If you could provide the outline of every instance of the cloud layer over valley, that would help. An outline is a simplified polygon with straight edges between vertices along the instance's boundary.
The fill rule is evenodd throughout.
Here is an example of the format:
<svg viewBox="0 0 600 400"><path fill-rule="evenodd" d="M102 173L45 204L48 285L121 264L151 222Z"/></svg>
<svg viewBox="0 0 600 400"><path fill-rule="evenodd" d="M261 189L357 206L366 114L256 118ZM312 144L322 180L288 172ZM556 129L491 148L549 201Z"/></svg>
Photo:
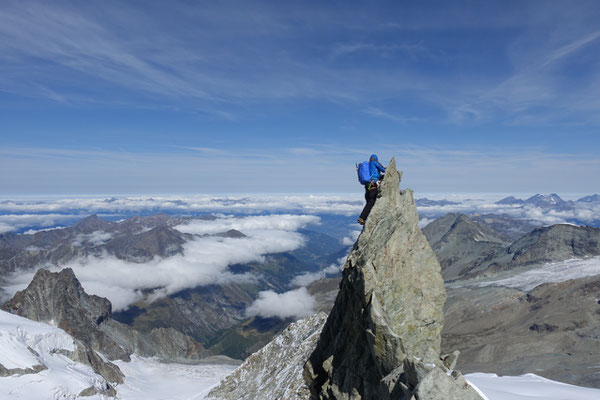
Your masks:
<svg viewBox="0 0 600 400"><path fill-rule="evenodd" d="M235 274L228 270L228 265L262 261L265 254L285 252L297 249L305 243L305 239L297 230L311 224L319 224L319 217L302 215L271 215L267 216L237 217L225 217L212 220L193 220L186 224L174 227L179 231L194 234L193 238L183 245L183 254L164 258L157 257L146 263L129 262L110 255L84 257L60 266L52 265L42 266L55 271L67 267L72 268L87 292L108 298L113 304L113 310L120 310L145 297L150 300L196 286L232 282L255 281L261 277L249 273ZM5 288L10 295L24 288L32 279L34 271L19 272L10 279L10 286ZM97 242L101 242L108 239L110 235L98 232L77 239ZM230 229L240 230L245 236L235 237L211 236Z"/></svg>
<svg viewBox="0 0 600 400"><path fill-rule="evenodd" d="M34 201L25 199L19 200L7 199L0 202L0 233L11 231L24 232L69 225L88 215L95 213L101 217L113 221L136 215L148 215L164 212L171 215L196 216L213 213L222 213L244 215L280 213L319 215L330 214L344 216L353 216L359 214L365 204L360 192L346 195L284 195L261 196L257 195L237 196L132 196L110 197L56 198ZM519 205L495 204L507 194L415 194L416 199L428 197L434 199L417 205L421 220L421 228L432 220L449 212L487 214L505 214L517 219L528 219L536 221L541 225L549 225L559 223L594 224L600 222L600 202L574 202L572 207L561 209L542 207L532 204ZM351 245L357 236L355 231L344 240L344 244ZM523 199L531 194L522 194ZM250 224L252 220L248 219L245 223ZM229 229L237 229L230 224ZM574 200L580 196L571 196Z"/></svg>

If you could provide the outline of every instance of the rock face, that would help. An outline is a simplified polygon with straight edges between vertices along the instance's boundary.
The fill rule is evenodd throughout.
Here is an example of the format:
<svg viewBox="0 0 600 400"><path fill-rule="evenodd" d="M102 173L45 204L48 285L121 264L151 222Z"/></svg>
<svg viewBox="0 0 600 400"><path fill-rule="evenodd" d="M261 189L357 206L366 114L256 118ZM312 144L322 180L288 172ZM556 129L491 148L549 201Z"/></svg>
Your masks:
<svg viewBox="0 0 600 400"><path fill-rule="evenodd" d="M101 352L111 359L120 359L129 360L129 353L98 328L111 314L111 304L107 299L85 293L80 283L71 269L65 269L57 273L52 273L44 269L39 269L30 284L25 290L16 293L14 297L2 306L3 310L37 321L50 322L86 344L92 348Z"/></svg>
<svg viewBox="0 0 600 400"><path fill-rule="evenodd" d="M85 348L100 352L110 360L119 359L127 361L134 352L142 356L155 356L167 361L182 361L199 359L209 355L208 351L190 337L172 328L155 328L146 333L142 333L112 319L111 304L107 299L86 293L70 268L54 273L42 269L38 270L29 286L24 290L16 293L14 297L3 305L2 309L29 319L53 324L62 329L79 341ZM89 351L86 356L82 350L82 359L94 357Z"/></svg>
<svg viewBox="0 0 600 400"><path fill-rule="evenodd" d="M340 290L316 347L305 366L304 376L313 396L319 399L446 399L480 399L479 395L466 383L460 374L446 375L448 369L440 359L440 346L443 323L443 306L446 299L444 284L436 256L418 227L418 217L412 191L399 191L400 175L392 159L381 187L381 197L376 203L344 267ZM444 386L445 393L437 391Z"/></svg>
<svg viewBox="0 0 600 400"><path fill-rule="evenodd" d="M326 313L318 313L290 325L276 338L257 352L246 359L242 365L226 378L208 394L208 399L229 400L293 400L308 399L310 394L302 375L302 370L306 360L315 347L318 338L327 317Z"/></svg>
<svg viewBox="0 0 600 400"><path fill-rule="evenodd" d="M562 224L534 229L511 244L486 224L485 217L483 222L478 222L465 215L459 214L447 214L426 226L423 231L429 243L435 252L442 267L442 274L445 280L452 280L485 276L527 265L568 260L574 258L581 258L600 255L600 229Z"/></svg>
<svg viewBox="0 0 600 400"><path fill-rule="evenodd" d="M457 278L480 266L488 266L492 260L504 254L508 243L496 232L485 224L475 222L464 214L449 213L423 228L423 232L437 256L442 268L442 272L444 279L448 280Z"/></svg>
<svg viewBox="0 0 600 400"><path fill-rule="evenodd" d="M548 227L539 228L524 236L515 242L507 250L512 256L511 265L523 265L542 262L560 261L572 258L580 258L600 255L600 228L584 227L562 224L559 224Z"/></svg>

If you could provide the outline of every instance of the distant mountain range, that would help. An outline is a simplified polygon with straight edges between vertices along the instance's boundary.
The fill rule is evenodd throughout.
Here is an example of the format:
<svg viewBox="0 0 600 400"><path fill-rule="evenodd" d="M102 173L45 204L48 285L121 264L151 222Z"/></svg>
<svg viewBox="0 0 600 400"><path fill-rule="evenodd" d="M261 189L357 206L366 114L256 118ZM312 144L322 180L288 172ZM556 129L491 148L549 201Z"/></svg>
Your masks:
<svg viewBox="0 0 600 400"><path fill-rule="evenodd" d="M532 196L525 200L515 198L514 196L508 196L494 203L496 204L503 205L532 205L543 208L551 208L560 210L573 209L577 203L583 203L600 204L600 195L596 194L583 197L575 201L567 201L563 199L555 193L552 193L548 195L537 194Z"/></svg>
<svg viewBox="0 0 600 400"><path fill-rule="evenodd" d="M447 199L439 200L431 200L425 197L426 198L416 199L415 202L417 206L439 206L456 205L461 204L456 202L445 200Z"/></svg>
<svg viewBox="0 0 600 400"><path fill-rule="evenodd" d="M305 245L294 251L265 255L263 262L230 265L229 270L233 273L251 273L259 278L255 282L229 283L206 285L184 290L152 301L139 301L125 311L111 313L111 319L115 324L120 322L145 335L156 335L157 329L172 329L220 354L226 354L235 358L244 358L270 340L272 336L285 328L290 321L245 316L245 310L256 298L258 292L264 290L287 291L292 278L306 272L314 272L326 267L344 255L347 247L341 244L340 240L323 233L301 228ZM186 223L191 219L161 214L145 217L135 216L119 222L109 222L95 215L82 219L71 227L41 231L33 234L8 233L0 235L0 287L8 275L18 270L33 271L46 265L61 266L78 259L84 259L89 256L103 256L108 255L133 263L144 263L157 258L166 258L183 254L185 242L195 239L195 235L180 232L172 227ZM245 238L245 233L232 229L216 233L214 237ZM212 215L194 219L215 220Z"/></svg>
<svg viewBox="0 0 600 400"><path fill-rule="evenodd" d="M485 223L485 218L476 221L463 214L449 213L422 229L438 258L444 278L448 280L479 276L526 265L549 262L600 255L600 229L596 228L559 224L548 227L539 227L512 242Z"/></svg>

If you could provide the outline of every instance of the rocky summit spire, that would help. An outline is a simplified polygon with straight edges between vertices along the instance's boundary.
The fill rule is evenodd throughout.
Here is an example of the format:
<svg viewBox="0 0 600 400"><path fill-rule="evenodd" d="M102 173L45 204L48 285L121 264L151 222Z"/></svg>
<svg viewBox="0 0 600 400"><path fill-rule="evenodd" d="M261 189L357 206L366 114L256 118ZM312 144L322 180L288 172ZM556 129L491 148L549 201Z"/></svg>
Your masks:
<svg viewBox="0 0 600 400"><path fill-rule="evenodd" d="M339 292L316 347L305 366L304 376L312 394L318 399L354 400L377 399L481 399L459 373L447 374L455 362L445 364L440 357L441 332L443 325L443 310L446 294L439 264L435 255L418 226L418 217L412 191L399 191L401 176L392 158L381 186L381 195L372 210L360 235L345 264ZM445 360L455 359L455 354Z"/></svg>

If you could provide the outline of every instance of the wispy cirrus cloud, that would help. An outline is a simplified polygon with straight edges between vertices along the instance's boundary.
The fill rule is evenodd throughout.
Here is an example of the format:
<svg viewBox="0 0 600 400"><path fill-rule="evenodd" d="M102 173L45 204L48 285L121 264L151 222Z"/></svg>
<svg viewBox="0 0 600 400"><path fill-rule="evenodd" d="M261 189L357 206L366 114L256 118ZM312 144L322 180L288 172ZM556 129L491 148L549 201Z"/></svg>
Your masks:
<svg viewBox="0 0 600 400"><path fill-rule="evenodd" d="M588 3L574 5L566 19L561 6L549 4L542 8L510 3L500 9L492 4L472 6L468 11L450 4L424 16L417 6L390 6L390 10L364 5L342 10L332 5L292 3L284 9L263 1L245 5L222 2L200 7L184 2L165 4L154 1L142 8L130 3L106 1L100 7L87 4L8 1L0 11L0 34L4 39L0 45L5 72L0 77L0 88L5 91L43 97L59 102L100 101L151 106L159 105L212 113L225 119L235 119L240 106L250 106L283 99L333 102L354 110L364 110L372 116L402 123L426 120L442 120L458 124L494 119L546 107L550 116L570 105L564 112L583 110L566 99L570 93L592 98L585 88L564 85L573 77L547 67L584 51L593 64L598 62L593 50L599 35L592 22L597 13ZM416 120L413 115L397 115L380 105L380 101L405 102L415 101L433 109L421 113ZM436 34L458 34L461 30L473 33L458 41L436 40ZM597 82L597 74L592 71L582 74L592 82ZM491 47L495 49L489 61L481 53ZM506 33L504 40L497 40L496 32ZM556 34L547 36L549 26ZM461 47L463 41L471 47Z"/></svg>

